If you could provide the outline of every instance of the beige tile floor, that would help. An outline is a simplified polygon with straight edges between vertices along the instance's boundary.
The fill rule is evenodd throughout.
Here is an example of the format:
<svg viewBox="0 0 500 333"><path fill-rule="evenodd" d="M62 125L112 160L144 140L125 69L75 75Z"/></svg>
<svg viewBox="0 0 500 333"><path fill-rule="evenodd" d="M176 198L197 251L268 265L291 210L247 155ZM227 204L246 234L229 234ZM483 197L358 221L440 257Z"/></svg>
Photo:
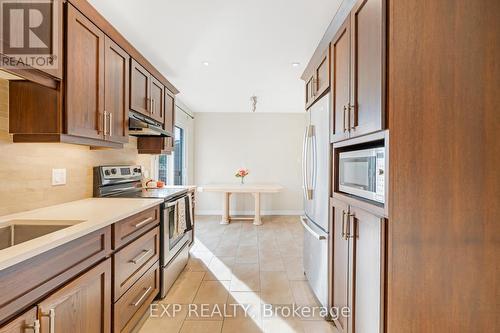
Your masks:
<svg viewBox="0 0 500 333"><path fill-rule="evenodd" d="M204 217L197 217L195 244L191 250L191 257L188 264L165 298L159 302L158 306L169 307L168 314L163 312L162 308L146 321L139 333L208 333L217 332L232 333L262 332L277 333L309 333L336 332L332 325L318 317L311 318L289 317L277 315L265 316L262 309L263 304L272 304L289 306L293 304L318 306L304 278L302 265L303 231L298 218L293 216L263 217L264 225L255 226L249 222L233 222L228 225L219 225L220 217ZM234 303L248 308L248 315L240 308L234 309ZM175 317L172 310L175 303L178 308ZM220 313L224 308L226 304L226 315ZM206 307L206 312L201 311L202 307Z"/></svg>

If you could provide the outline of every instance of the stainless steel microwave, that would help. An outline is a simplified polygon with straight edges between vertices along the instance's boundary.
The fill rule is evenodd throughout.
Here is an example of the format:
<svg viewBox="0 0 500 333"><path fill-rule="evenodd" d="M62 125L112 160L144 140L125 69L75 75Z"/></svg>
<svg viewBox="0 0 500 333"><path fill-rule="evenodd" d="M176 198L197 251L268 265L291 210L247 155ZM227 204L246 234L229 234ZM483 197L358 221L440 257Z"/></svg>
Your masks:
<svg viewBox="0 0 500 333"><path fill-rule="evenodd" d="M339 153L339 172L338 177L339 191L354 195L363 198L381 203L385 203L386 166L385 151L384 146L375 148L345 152Z"/></svg>

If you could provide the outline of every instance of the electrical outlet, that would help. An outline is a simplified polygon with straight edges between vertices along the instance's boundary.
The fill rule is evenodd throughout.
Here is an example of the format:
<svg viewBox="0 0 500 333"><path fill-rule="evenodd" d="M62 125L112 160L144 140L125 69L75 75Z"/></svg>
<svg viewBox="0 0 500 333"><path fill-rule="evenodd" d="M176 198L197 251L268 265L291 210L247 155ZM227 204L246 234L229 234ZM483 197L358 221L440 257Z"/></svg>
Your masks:
<svg viewBox="0 0 500 333"><path fill-rule="evenodd" d="M62 169L52 169L52 185L55 186L65 185L66 183L66 169L64 168Z"/></svg>

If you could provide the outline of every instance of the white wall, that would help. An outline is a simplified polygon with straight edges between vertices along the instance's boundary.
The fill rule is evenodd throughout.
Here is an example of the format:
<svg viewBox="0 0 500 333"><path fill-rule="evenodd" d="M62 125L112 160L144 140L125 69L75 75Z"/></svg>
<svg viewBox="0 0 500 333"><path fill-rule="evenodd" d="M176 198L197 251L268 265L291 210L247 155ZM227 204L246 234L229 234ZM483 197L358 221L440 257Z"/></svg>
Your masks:
<svg viewBox="0 0 500 333"><path fill-rule="evenodd" d="M306 123L306 113L281 114L273 113L196 113L194 143L195 175L195 181L198 186L214 183L238 183L239 181L234 175L236 170L241 167L249 168L250 174L244 182L251 183L277 183L284 186L284 192L277 194L264 194L261 198L261 207L263 214L272 215L292 215L301 214L303 207L302 201L301 166L302 142L304 130ZM201 215L206 214L220 214L222 209L222 193L198 193L197 206L197 213ZM232 196L231 202L232 214L253 214L253 201L250 195L240 194Z"/></svg>
<svg viewBox="0 0 500 333"><path fill-rule="evenodd" d="M194 124L195 122L193 118L194 116L187 106L185 106L182 102L177 100L176 102L177 106L175 110L175 121L176 125L184 129L185 147L185 157L184 166L185 184L195 184L194 173Z"/></svg>

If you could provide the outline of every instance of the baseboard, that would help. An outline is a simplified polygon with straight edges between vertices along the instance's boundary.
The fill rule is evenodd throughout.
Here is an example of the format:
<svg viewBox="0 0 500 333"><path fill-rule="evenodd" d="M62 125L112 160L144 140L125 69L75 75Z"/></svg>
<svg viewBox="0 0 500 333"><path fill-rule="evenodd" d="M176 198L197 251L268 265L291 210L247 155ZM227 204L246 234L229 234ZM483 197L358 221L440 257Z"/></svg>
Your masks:
<svg viewBox="0 0 500 333"><path fill-rule="evenodd" d="M297 216L305 214L303 210L263 210L260 215L265 216L269 215L274 216L279 215L290 216ZM195 213L197 215L222 215L224 211L220 210L196 210ZM230 215L235 216L248 215L253 216L255 211L251 210L252 211L230 211Z"/></svg>

